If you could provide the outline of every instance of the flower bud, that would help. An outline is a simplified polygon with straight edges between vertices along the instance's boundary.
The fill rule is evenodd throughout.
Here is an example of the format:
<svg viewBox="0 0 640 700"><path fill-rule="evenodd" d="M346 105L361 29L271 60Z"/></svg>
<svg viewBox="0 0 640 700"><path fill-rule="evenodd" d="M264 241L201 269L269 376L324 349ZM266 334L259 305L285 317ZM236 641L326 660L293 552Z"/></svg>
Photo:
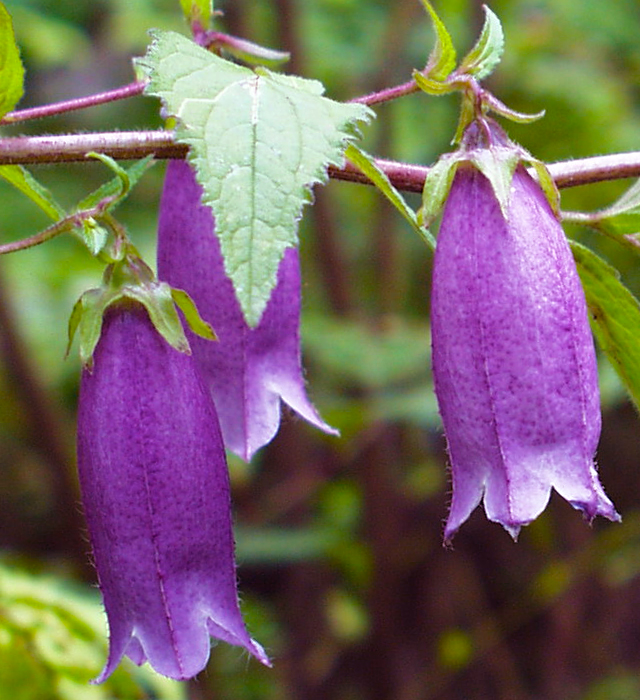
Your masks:
<svg viewBox="0 0 640 700"><path fill-rule="evenodd" d="M211 210L201 203L202 192L189 165L181 161L173 161L168 164L161 204L158 237L158 275L175 288L184 289L195 302L203 318L212 325L219 342L204 341L187 330L194 357L214 399L226 447L246 460L273 438L279 428L281 399L308 422L328 433L337 433L322 420L307 397L301 363L299 328L301 285L298 253L296 248L287 249L279 267L277 284L259 323L254 329L246 323L231 282L226 274Z"/></svg>
<svg viewBox="0 0 640 700"><path fill-rule="evenodd" d="M596 359L583 291L565 235L539 186L520 164L512 177L506 216L489 181L475 166L460 162L444 210L435 254L431 305L434 382L448 445L453 481L453 496L444 536L448 541L482 499L488 519L501 524L514 536L545 509L552 487L591 521L597 514L619 521L618 514L601 487L593 460L601 428Z"/></svg>
<svg viewBox="0 0 640 700"><path fill-rule="evenodd" d="M238 606L231 522L229 486L225 455L214 406L195 369L192 357L171 347L156 331L145 308L137 302L129 301L112 304L106 312L102 333L93 357L93 370L84 368L81 380L78 423L78 467L85 513L110 630L110 648L107 662L96 682L105 681L125 654L139 665L146 660L161 674L176 679L190 679L204 668L209 656L211 636L243 647L266 665L270 663L262 648L247 633Z"/></svg>

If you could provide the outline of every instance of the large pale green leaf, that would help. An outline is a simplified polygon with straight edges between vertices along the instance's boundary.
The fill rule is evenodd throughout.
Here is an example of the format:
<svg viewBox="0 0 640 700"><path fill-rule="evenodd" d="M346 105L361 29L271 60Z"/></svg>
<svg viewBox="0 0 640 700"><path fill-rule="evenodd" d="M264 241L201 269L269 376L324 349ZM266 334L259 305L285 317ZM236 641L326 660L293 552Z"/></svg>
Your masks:
<svg viewBox="0 0 640 700"><path fill-rule="evenodd" d="M24 71L15 37L11 18L4 5L0 1L0 118L13 109L23 95Z"/></svg>
<svg viewBox="0 0 640 700"><path fill-rule="evenodd" d="M204 201L213 209L227 273L232 281L247 322L252 326L258 323L275 284L279 262L286 249L297 244L297 225L304 203L310 201L312 184L326 180L327 165L341 165L345 146L356 137L355 121L369 119L372 113L363 105L338 103L323 96L323 87L319 82L272 73L266 69L251 70L226 61L206 51L181 35L171 32L157 32L145 57L137 63L150 80L146 93L161 97L167 111L178 119L176 138L190 147L190 161L204 190Z"/></svg>
<svg viewBox="0 0 640 700"><path fill-rule="evenodd" d="M583 285L592 320L592 328L600 346L607 356L629 392L636 406L640 408L640 306L637 300L621 282L616 270L589 249L575 242L571 242L572 250Z"/></svg>

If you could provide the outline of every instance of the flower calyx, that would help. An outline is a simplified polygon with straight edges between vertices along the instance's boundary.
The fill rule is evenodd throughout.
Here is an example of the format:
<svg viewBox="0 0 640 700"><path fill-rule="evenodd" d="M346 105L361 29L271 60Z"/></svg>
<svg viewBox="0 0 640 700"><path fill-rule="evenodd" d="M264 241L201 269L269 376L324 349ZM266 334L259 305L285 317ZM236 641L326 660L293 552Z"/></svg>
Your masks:
<svg viewBox="0 0 640 700"><path fill-rule="evenodd" d="M69 322L67 354L77 331L79 338L79 347L81 360L84 366L91 369L93 354L100 338L104 314L108 308L115 304L141 304L146 310L153 325L158 332L172 347L181 352L190 354L191 350L176 308L176 304L184 315L186 322L194 333L210 340L216 340L212 327L202 319L194 303L187 293L157 280L152 270L142 259L134 247L128 242L120 258L110 263L104 271L102 286L84 292L74 306Z"/></svg>
<svg viewBox="0 0 640 700"><path fill-rule="evenodd" d="M418 214L419 223L428 227L442 210L458 167L473 167L480 171L490 182L505 219L509 218L509 204L513 175L519 164L524 163L532 168L547 199L555 215L559 216L559 192L545 164L533 156L521 146L510 140L505 132L494 120L484 116L469 123L461 137L459 147L456 151L443 155L430 169L427 175L423 191L423 202Z"/></svg>

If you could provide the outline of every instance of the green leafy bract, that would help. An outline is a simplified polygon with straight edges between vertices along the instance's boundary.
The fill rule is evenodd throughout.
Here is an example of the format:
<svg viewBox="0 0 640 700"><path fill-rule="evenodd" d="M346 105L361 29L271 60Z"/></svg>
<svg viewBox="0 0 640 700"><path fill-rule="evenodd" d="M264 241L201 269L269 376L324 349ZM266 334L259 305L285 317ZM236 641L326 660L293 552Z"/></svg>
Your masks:
<svg viewBox="0 0 640 700"><path fill-rule="evenodd" d="M416 214L408 205L403 197L390 181L386 174L378 166L373 158L353 144L349 144L345 152L345 156L364 173L394 206L431 248L435 250L435 240L429 231L419 223Z"/></svg>
<svg viewBox="0 0 640 700"><path fill-rule="evenodd" d="M504 48L504 36L501 24L498 17L484 4L485 21L480 35L475 45L463 60L458 69L459 74L472 74L477 80L481 80L489 75L495 68L501 59Z"/></svg>
<svg viewBox="0 0 640 700"><path fill-rule="evenodd" d="M433 23L436 34L436 42L429 58L424 74L435 81L445 80L455 67L456 59L456 53L451 36L442 21L437 14L428 0L421 0L423 6L430 16Z"/></svg>
<svg viewBox="0 0 640 700"><path fill-rule="evenodd" d="M616 270L589 249L575 242L571 242L572 251L577 264L577 269L584 287L587 303L591 312L592 328L599 344L624 384L637 408L640 408L640 346L637 341L640 336L640 306L638 301L620 280Z"/></svg>
<svg viewBox="0 0 640 700"><path fill-rule="evenodd" d="M286 249L297 244L297 225L303 205L311 199L310 186L325 181L328 165L341 165L346 144L356 138L355 121L367 121L373 113L366 107L358 104L342 104L323 97L323 87L320 82L272 73L265 68L254 71L228 62L206 51L181 35L171 32L156 32L147 55L137 63L150 80L146 92L161 98L168 112L178 118L175 139L190 146L190 159L204 192L203 201L213 209L226 271L231 279L247 322L252 326L257 325L275 285L279 263Z"/></svg>
<svg viewBox="0 0 640 700"><path fill-rule="evenodd" d="M0 1L0 118L12 110L23 95L24 77L24 69L20 57L20 53L15 38L11 17L4 5Z"/></svg>

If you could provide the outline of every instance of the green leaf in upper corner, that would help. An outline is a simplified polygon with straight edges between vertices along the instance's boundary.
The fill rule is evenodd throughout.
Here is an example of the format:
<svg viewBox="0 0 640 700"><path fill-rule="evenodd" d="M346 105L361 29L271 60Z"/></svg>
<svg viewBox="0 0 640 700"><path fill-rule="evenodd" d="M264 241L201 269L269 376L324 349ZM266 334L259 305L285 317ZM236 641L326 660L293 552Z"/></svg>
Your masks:
<svg viewBox="0 0 640 700"><path fill-rule="evenodd" d="M450 34L430 3L429 0L420 0L423 6L430 16L433 23L436 34L436 42L428 60L424 73L427 77L437 81L445 80L455 67L456 59L456 52Z"/></svg>
<svg viewBox="0 0 640 700"><path fill-rule="evenodd" d="M410 208L400 193L393 185L385 173L380 169L371 156L351 143L345 151L345 156L364 173L387 198L420 236L433 250L435 246L435 240L429 231L419 224L414 210Z"/></svg>
<svg viewBox="0 0 640 700"><path fill-rule="evenodd" d="M180 0L180 4L182 8L185 17L191 26L198 25L203 29L208 29L213 12L213 0Z"/></svg>
<svg viewBox="0 0 640 700"><path fill-rule="evenodd" d="M16 42L11 17L4 5L0 1L0 118L12 110L22 97L24 88L24 68L21 61L19 49Z"/></svg>
<svg viewBox="0 0 640 700"><path fill-rule="evenodd" d="M602 349L620 377L636 406L640 410L640 303L622 283L616 270L589 249L572 241L571 246L591 314L592 329Z"/></svg>
<svg viewBox="0 0 640 700"><path fill-rule="evenodd" d="M0 176L6 180L28 197L36 204L51 218L56 221L64 217L66 213L62 207L58 204L53 195L47 188L37 181L27 169L20 165L2 165L0 168Z"/></svg>
<svg viewBox="0 0 640 700"><path fill-rule="evenodd" d="M504 36L500 20L487 6L483 5L485 13L485 21L480 35L475 45L463 60L458 69L459 74L472 74L476 79L480 80L488 76L495 68L501 59L504 48Z"/></svg>
<svg viewBox="0 0 640 700"><path fill-rule="evenodd" d="M266 69L251 70L226 61L206 51L181 35L171 32L156 32L146 55L136 63L150 81L145 92L160 97L168 113L177 117L176 139L190 147L190 161L204 190L203 200L214 212L226 271L232 281L246 320L251 327L258 324L276 282L278 266L285 250L297 244L297 228L303 205L311 200L311 186L326 181L328 165L342 165L346 145L357 138L356 122L369 120L373 112L363 105L338 103L323 96L324 88L320 82L270 72Z"/></svg>

